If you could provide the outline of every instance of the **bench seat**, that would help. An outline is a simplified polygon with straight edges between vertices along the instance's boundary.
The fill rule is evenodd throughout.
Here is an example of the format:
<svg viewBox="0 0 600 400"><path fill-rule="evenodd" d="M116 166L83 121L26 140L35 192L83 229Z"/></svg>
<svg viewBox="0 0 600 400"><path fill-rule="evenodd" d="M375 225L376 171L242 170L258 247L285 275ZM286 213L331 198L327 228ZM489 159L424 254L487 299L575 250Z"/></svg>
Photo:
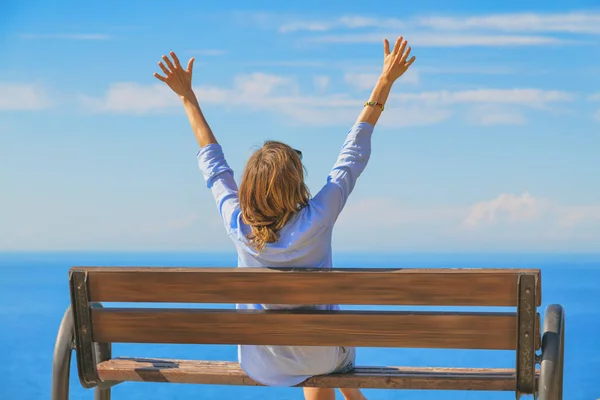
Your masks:
<svg viewBox="0 0 600 400"><path fill-rule="evenodd" d="M332 374L313 377L298 386L325 387L351 387L368 388L452 390L515 391L516 377L515 369L477 368L398 367L386 367L357 367L353 372L342 374ZM169 382L174 383L232 385L262 386L246 375L237 362L136 358L120 357L99 363L97 367L99 378L104 381ZM536 380L540 372L536 371Z"/></svg>

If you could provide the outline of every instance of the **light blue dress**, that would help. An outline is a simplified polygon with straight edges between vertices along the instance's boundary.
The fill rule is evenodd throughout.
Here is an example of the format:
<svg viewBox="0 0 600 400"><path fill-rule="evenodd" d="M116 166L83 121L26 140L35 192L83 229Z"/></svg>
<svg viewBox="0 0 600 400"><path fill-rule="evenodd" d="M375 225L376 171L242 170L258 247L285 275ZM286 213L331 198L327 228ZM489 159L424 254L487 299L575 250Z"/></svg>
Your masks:
<svg viewBox="0 0 600 400"><path fill-rule="evenodd" d="M371 138L374 126L365 122L356 124L350 129L336 162L328 176L325 184L306 206L293 217L280 232L279 242L267 244L260 254L251 247L246 237L251 230L242 220L238 197L238 188L231 169L226 162L221 146L217 144L210 144L201 148L197 156L199 166L207 185L211 190L228 234L236 247L238 256L238 267L291 267L332 268L332 232L334 224L354 187L357 179L367 165L371 151ZM294 386L314 375L325 374L334 371L338 365L341 349L337 347L314 346L273 346L241 345L239 349L239 362L244 371L257 382L272 386ZM272 309L278 306L265 304L238 304L237 309ZM319 307L325 309L339 309L336 305Z"/></svg>

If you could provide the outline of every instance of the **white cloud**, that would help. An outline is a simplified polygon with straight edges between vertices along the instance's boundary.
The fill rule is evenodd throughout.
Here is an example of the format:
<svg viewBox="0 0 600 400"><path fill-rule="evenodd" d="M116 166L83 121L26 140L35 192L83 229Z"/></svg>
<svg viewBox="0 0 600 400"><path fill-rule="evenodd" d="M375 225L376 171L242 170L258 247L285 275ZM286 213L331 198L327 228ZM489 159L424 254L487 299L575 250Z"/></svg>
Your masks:
<svg viewBox="0 0 600 400"><path fill-rule="evenodd" d="M350 199L337 223L334 238L336 248L346 250L379 249L395 251L413 251L419 249L445 251L468 250L482 250L559 251L563 249L579 249L586 251L597 249L600 244L600 205L576 205L562 206L526 193L518 195L508 193L491 200L478 202L470 206L449 206L438 205L424 206L403 204L402 200L393 198L376 198Z"/></svg>
<svg viewBox="0 0 600 400"><path fill-rule="evenodd" d="M327 31L340 28L344 29L353 29L374 27L392 29L400 29L405 27L406 23L398 19L390 18L383 19L381 18L370 18L359 16L343 16L336 19L330 20L291 20L283 24L279 27L279 31L283 33L289 33L301 31L319 32Z"/></svg>
<svg viewBox="0 0 600 400"><path fill-rule="evenodd" d="M379 74L361 73L345 73L344 78L345 82L356 89L360 91L368 90L373 88L378 79L380 75Z"/></svg>
<svg viewBox="0 0 600 400"><path fill-rule="evenodd" d="M466 74L471 75L475 74L494 75L501 75L514 74L518 70L504 66L477 65L475 66L471 65L465 66L456 66L444 65L443 67L437 66L419 66L418 70L423 73L442 74ZM521 73L523 72L519 71L517 72Z"/></svg>
<svg viewBox="0 0 600 400"><path fill-rule="evenodd" d="M285 33L299 31L309 31L314 32L327 31L331 29L334 25L330 23L317 21L297 21L299 22L294 22L284 25L282 25L279 29L280 32Z"/></svg>
<svg viewBox="0 0 600 400"><path fill-rule="evenodd" d="M107 34L23 34L20 38L31 40L43 40L47 39L66 40L76 40L93 41L108 40L112 38L112 36Z"/></svg>
<svg viewBox="0 0 600 400"><path fill-rule="evenodd" d="M393 98L406 102L422 102L426 104L443 104L445 105L463 103L473 103L477 104L488 103L505 104L524 105L535 108L541 108L550 103L570 102L574 100L574 96L570 93L562 91L549 91L537 89L525 88L516 88L514 89L481 89L457 91L444 91L412 93L391 94Z"/></svg>
<svg viewBox="0 0 600 400"><path fill-rule="evenodd" d="M358 59L332 60L288 60L284 61L280 60L260 61L243 62L243 66L262 67L278 67L309 68L330 69L341 70L347 73L373 73L374 62L372 60ZM411 67L404 79L408 79L412 82L419 83L421 74L448 74L491 75L525 74L529 71L520 68L494 65L473 65L472 63L468 65L450 65L446 63L442 66L423 65L419 62L419 66ZM409 74L413 74L413 78L409 78ZM538 74L539 70L534 72Z"/></svg>
<svg viewBox="0 0 600 400"><path fill-rule="evenodd" d="M377 81L381 75L378 73L357 73L349 72L344 75L344 79L346 83L360 91L369 90L373 89ZM400 79L403 84L408 84L417 85L419 82L419 75L417 70L409 69Z"/></svg>
<svg viewBox="0 0 600 400"><path fill-rule="evenodd" d="M246 75L239 75L234 78L234 84L235 90L242 102L243 101L249 100L248 97L259 97L263 98L267 96L278 94L283 95L283 94L292 95L298 93L298 87L293 79L286 77L277 75L262 73L254 73Z"/></svg>
<svg viewBox="0 0 600 400"><path fill-rule="evenodd" d="M52 102L49 97L47 91L41 86L36 84L5 82L0 82L0 111L5 110L13 111L18 110L36 110L45 109L52 106Z"/></svg>
<svg viewBox="0 0 600 400"><path fill-rule="evenodd" d="M327 76L313 76L312 94L304 94L295 78L257 72L250 74L239 75L234 78L232 87L199 86L194 88L204 104L217 104L243 108L248 111L262 110L288 117L287 123L299 123L317 126L333 126L346 124L356 116L357 111L364 102L364 96L356 97L338 93L322 94L330 82ZM516 88L518 89L485 89L475 90L404 93L389 95L388 110L400 105L399 112L385 113L380 121L383 126L398 127L434 125L446 120L456 111L453 106L464 104L467 119L474 123L485 125L504 124L522 124L526 119L521 113L506 107L511 106L543 109L551 104L572 101L574 96L566 92ZM151 112L175 110L179 108L177 97L162 83L150 85L123 82L111 85L102 97L82 96L82 103L91 110L97 112L143 114ZM372 86L378 75L350 73L345 76L346 80L362 91ZM407 74L406 80L416 82L419 76Z"/></svg>
<svg viewBox="0 0 600 400"><path fill-rule="evenodd" d="M465 113L466 120L472 124L485 126L498 125L521 125L525 123L526 119L522 112L519 110L508 108L504 105L484 103L469 108Z"/></svg>
<svg viewBox="0 0 600 400"><path fill-rule="evenodd" d="M193 50L189 50L188 53L199 56L218 56L222 55L227 54L227 51L222 49L195 49Z"/></svg>
<svg viewBox="0 0 600 400"><path fill-rule="evenodd" d="M471 31L476 30L518 33L531 32L554 33L600 34L600 12L577 12L555 13L513 13L465 16L445 16L441 15L419 16L401 19L354 16L344 16L327 20L303 19L278 16L285 21L279 26L279 32L286 33L304 31L321 32L342 29L346 30L368 28L375 28L385 30L401 31L420 29L429 29L439 31ZM272 14L271 19L278 18Z"/></svg>
<svg viewBox="0 0 600 400"><path fill-rule="evenodd" d="M304 41L320 43L381 43L383 36L393 41L401 31L414 47L458 47L477 46L481 47L520 46L537 46L576 43L587 43L578 37L572 38L549 36L550 34L559 35L595 35L600 34L600 12L580 11L560 13L516 13L456 16L436 15L407 17L402 19L356 16L348 15L324 20L272 14L269 18L272 26L279 20L279 33L310 32L314 35L305 36Z"/></svg>
<svg viewBox="0 0 600 400"><path fill-rule="evenodd" d="M588 96L588 100L591 101L600 101L600 92L596 93L594 93Z"/></svg>
<svg viewBox="0 0 600 400"><path fill-rule="evenodd" d="M494 224L498 222L507 220L512 222L527 221L539 218L542 205L540 201L536 199L528 193L524 193L520 196L513 194L502 194L492 200L479 202L471 206L469 213L464 221L464 225L469 228L476 228L482 225Z"/></svg>
<svg viewBox="0 0 600 400"><path fill-rule="evenodd" d="M265 67L263 66L274 67L282 67L315 68L321 68L334 66L336 68L347 68L347 62L339 63L321 60L287 60L285 61L271 60L269 61L257 61L243 62L243 65L252 66Z"/></svg>
<svg viewBox="0 0 600 400"><path fill-rule="evenodd" d="M501 35L479 34L450 34L442 32L436 33L415 33L406 34L405 36L413 47L453 47L482 46L528 46L562 44L572 42L562 39L545 36L521 35ZM306 38L305 41L317 43L344 44L367 43L381 43L383 37L394 38L397 34L383 33L365 33L363 34L344 34L317 36Z"/></svg>
<svg viewBox="0 0 600 400"><path fill-rule="evenodd" d="M522 114L514 112L490 112L488 113L483 113L478 116L478 123L485 126L488 125L523 125L526 121L525 117Z"/></svg>
<svg viewBox="0 0 600 400"><path fill-rule="evenodd" d="M163 84L143 85L135 83L122 82L111 84L103 97L98 98L87 96L81 96L82 103L87 108L96 112L143 114L154 111L172 108L178 105L176 98L167 86Z"/></svg>
<svg viewBox="0 0 600 400"><path fill-rule="evenodd" d="M572 206L562 207L558 212L558 219L560 227L565 228L572 228L577 225L585 222L597 224L600 223L600 206L591 206Z"/></svg>
<svg viewBox="0 0 600 400"><path fill-rule="evenodd" d="M432 28L438 30L472 30L476 29L493 30L509 32L542 32L567 33L600 34L600 13L594 12L570 12L568 13L545 14L535 13L513 13L463 17L451 17L437 16L417 18L415 22L419 26Z"/></svg>
<svg viewBox="0 0 600 400"><path fill-rule="evenodd" d="M595 120L600 122L600 109L598 109L593 115L593 117Z"/></svg>
<svg viewBox="0 0 600 400"><path fill-rule="evenodd" d="M316 89L321 92L325 90L329 87L330 83L331 80L329 76L323 75L315 75L317 76L313 76L313 83Z"/></svg>
<svg viewBox="0 0 600 400"><path fill-rule="evenodd" d="M403 107L399 109L399 112L395 112L391 114L384 113L381 119L380 126L394 128L396 127L401 128L415 126L427 126L436 125L446 120L452 116L453 111L447 108L430 107L419 105L415 105L415 106Z"/></svg>

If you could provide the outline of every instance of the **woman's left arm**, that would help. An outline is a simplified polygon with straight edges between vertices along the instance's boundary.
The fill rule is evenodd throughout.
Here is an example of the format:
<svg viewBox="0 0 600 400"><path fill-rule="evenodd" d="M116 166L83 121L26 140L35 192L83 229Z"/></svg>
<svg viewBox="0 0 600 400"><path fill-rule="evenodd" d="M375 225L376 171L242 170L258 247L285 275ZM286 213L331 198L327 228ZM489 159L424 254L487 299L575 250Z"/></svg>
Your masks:
<svg viewBox="0 0 600 400"><path fill-rule="evenodd" d="M173 62L167 57L163 55L164 65L162 61L157 63L166 76L162 76L156 73L153 75L158 79L166 83L181 99L189 121L199 146L203 147L210 144L216 144L218 143L201 110L197 99L192 87L192 77L194 58L189 60L187 69L183 69L178 58L174 52L170 52Z"/></svg>

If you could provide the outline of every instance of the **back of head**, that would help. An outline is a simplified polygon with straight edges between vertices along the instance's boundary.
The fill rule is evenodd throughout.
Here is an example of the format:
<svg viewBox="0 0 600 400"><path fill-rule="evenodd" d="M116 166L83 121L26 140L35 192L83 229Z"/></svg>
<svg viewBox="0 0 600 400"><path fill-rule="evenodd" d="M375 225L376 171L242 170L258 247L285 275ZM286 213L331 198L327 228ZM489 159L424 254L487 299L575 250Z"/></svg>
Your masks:
<svg viewBox="0 0 600 400"><path fill-rule="evenodd" d="M280 142L268 141L251 156L247 163L240 186L239 198L243 221L251 227L251 233L248 238L256 250L261 251L267 243L275 243L279 238L279 232L295 213L307 205L310 198L310 193L304 182L304 172L300 157L296 151L289 146Z"/></svg>

